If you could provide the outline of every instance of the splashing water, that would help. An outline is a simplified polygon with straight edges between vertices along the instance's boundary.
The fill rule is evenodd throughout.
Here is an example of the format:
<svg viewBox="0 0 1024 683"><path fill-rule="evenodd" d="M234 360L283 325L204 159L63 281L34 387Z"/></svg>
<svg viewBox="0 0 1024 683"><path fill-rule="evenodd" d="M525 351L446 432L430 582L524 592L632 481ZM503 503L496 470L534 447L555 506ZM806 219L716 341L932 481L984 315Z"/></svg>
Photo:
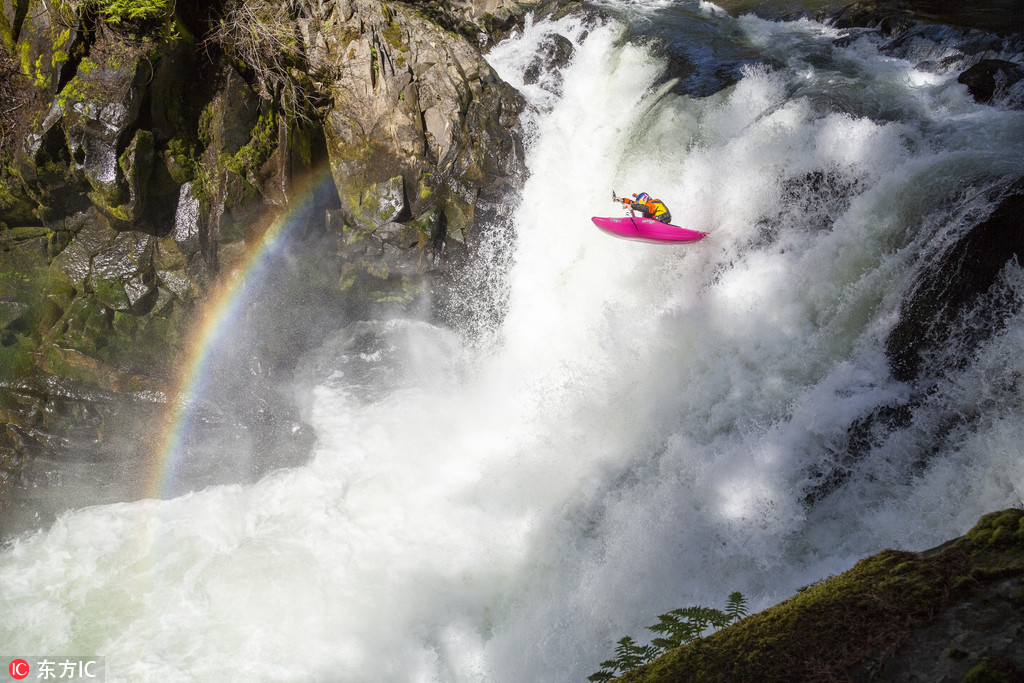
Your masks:
<svg viewBox="0 0 1024 683"><path fill-rule="evenodd" d="M817 23L731 19L706 2L680 13L672 6L635 7L631 22L658 18L717 32L736 82L707 98L687 95L685 80L663 78L665 64L653 42L622 42L624 22L575 19L532 23L489 55L494 68L529 99L529 178L515 220L513 260L500 286L505 316L483 343L417 320L372 320L349 324L299 363L294 390L320 440L313 462L245 486L218 486L177 498L92 507L63 515L48 531L20 538L0 553L0 639L10 652L103 654L109 680L572 681L595 670L615 639L653 622L654 615L687 604L718 604L738 589L759 609L884 547L926 548L963 532L985 511L1022 503L1024 429L1019 388L992 379L1024 370L1022 307L1008 308L1006 328L981 347L969 366L949 370L911 422L872 448L828 495L810 497L856 419L907 399L913 388L892 378L882 345L919 265L983 214L986 193L1024 172L1021 112L974 104L953 74L935 74L881 53L869 36L840 41L845 34ZM592 227L589 216L615 214L609 192L650 192L668 203L676 223L712 233L696 246L666 247L613 240ZM557 32L574 44L570 64L528 85L523 77L542 44ZM978 404L988 406L978 419L937 436L932 424ZM1002 275L1003 300L1022 301L1024 273L1011 263ZM773 68L734 58L754 51Z"/></svg>

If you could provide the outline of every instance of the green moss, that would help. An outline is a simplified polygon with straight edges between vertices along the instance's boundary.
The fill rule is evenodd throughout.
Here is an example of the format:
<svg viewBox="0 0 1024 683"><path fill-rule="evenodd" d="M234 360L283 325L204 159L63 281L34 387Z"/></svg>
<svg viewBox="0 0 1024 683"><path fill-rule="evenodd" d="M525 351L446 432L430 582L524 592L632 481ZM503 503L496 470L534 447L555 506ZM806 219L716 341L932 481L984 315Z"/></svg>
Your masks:
<svg viewBox="0 0 1024 683"><path fill-rule="evenodd" d="M0 231L0 310L0 326L9 332L36 336L39 327L52 324L52 305L47 298L51 287L49 266L48 245L52 232L42 227L20 227ZM4 342L10 344L12 340L8 339Z"/></svg>
<svg viewBox="0 0 1024 683"><path fill-rule="evenodd" d="M179 315L175 314L175 309L171 307L166 310L172 315L163 316L159 315L141 316L120 312L114 314L111 323L112 332L107 345L97 352L96 357L102 361L122 367L132 372L154 375L167 375L174 358L178 358L182 345L178 324Z"/></svg>
<svg viewBox="0 0 1024 683"><path fill-rule="evenodd" d="M59 349L59 348L49 345L43 349L42 354L47 368L51 372L60 376L66 377L70 374L70 369Z"/></svg>
<svg viewBox="0 0 1024 683"><path fill-rule="evenodd" d="M15 50L15 38L13 28L6 15L4 12L0 12L0 40L2 40L4 47L12 54Z"/></svg>
<svg viewBox="0 0 1024 683"><path fill-rule="evenodd" d="M1021 530L1024 523L1024 510L1013 509L986 515L979 522L967 535L956 542L956 547L970 555L975 566L970 573L971 578L1003 576L1017 572L1024 572L1024 534Z"/></svg>
<svg viewBox="0 0 1024 683"><path fill-rule="evenodd" d="M78 383L113 388L110 378L115 373L88 355L47 344L42 350L43 368L47 373Z"/></svg>
<svg viewBox="0 0 1024 683"><path fill-rule="evenodd" d="M312 166L312 151L313 145L311 132L304 127L296 125L290 127L288 132L289 146L293 153L297 155L301 162L308 168Z"/></svg>
<svg viewBox="0 0 1024 683"><path fill-rule="evenodd" d="M387 43L400 51L407 52L410 48L405 44L401 28L397 23L390 23L385 26L381 33Z"/></svg>
<svg viewBox="0 0 1024 683"><path fill-rule="evenodd" d="M971 669L963 679L963 683L1014 683L1021 680L1021 673L1018 668L1009 662L994 662L988 659L984 659Z"/></svg>
<svg viewBox="0 0 1024 683"><path fill-rule="evenodd" d="M114 309L126 307L130 304L123 283L117 280L107 279L99 279L95 282L93 295L107 307Z"/></svg>
<svg viewBox="0 0 1024 683"><path fill-rule="evenodd" d="M985 516L964 538L939 550L919 554L889 550L858 562L852 570L810 587L790 599L727 628L700 642L673 650L662 657L621 677L628 682L755 680L825 680L846 678L856 666L899 644L914 629L925 624L951 604L952 599L982 582L1024 575L1024 545L1015 540L1024 512L1016 509Z"/></svg>
<svg viewBox="0 0 1024 683"><path fill-rule="evenodd" d="M87 57L84 57L79 64L77 68L77 72L81 74L88 74L98 68L98 66L94 61Z"/></svg>
<svg viewBox="0 0 1024 683"><path fill-rule="evenodd" d="M32 61L30 53L30 46L28 41L24 41L19 45L18 54L20 67L22 74L30 79L33 79L32 65Z"/></svg>
<svg viewBox="0 0 1024 683"><path fill-rule="evenodd" d="M132 21L143 21L163 18L168 15L169 11L173 7L172 0L94 0L89 3L106 22L116 25Z"/></svg>
<svg viewBox="0 0 1024 683"><path fill-rule="evenodd" d="M54 68L58 67L62 64L68 61L69 57L68 53L62 50L55 50L52 55L51 59L51 63Z"/></svg>
<svg viewBox="0 0 1024 683"><path fill-rule="evenodd" d="M33 80L36 87L41 90L45 90L49 88L51 81L50 77L44 66L45 55L40 54L35 61L35 75Z"/></svg>
<svg viewBox="0 0 1024 683"><path fill-rule="evenodd" d="M339 278L338 285L339 292L343 293L349 291L355 283L357 279L357 274L350 272L343 275Z"/></svg>
<svg viewBox="0 0 1024 683"><path fill-rule="evenodd" d="M243 178L247 178L250 171L255 172L270 158L277 146L277 117L272 108L261 114L251 132L249 142L242 146L235 155L223 155L221 161L223 166Z"/></svg>
<svg viewBox="0 0 1024 683"><path fill-rule="evenodd" d="M194 147L187 141L179 137L168 140L166 147L162 153L165 164L172 179L178 186L194 179L200 162L196 159Z"/></svg>
<svg viewBox="0 0 1024 683"><path fill-rule="evenodd" d="M196 167L192 181L192 193L198 203L200 212L207 215L211 210L216 186L213 173L209 167L204 163L200 162Z"/></svg>
<svg viewBox="0 0 1024 683"><path fill-rule="evenodd" d="M209 102L201 111L198 124L199 136L200 141L206 146L211 146L214 142L214 137L215 123L220 117L221 104L219 100L215 99Z"/></svg>
<svg viewBox="0 0 1024 683"><path fill-rule="evenodd" d="M68 307L50 339L56 343L79 350L87 354L93 353L107 345L112 330L111 323L113 312L106 308L96 297L85 295L75 297Z"/></svg>
<svg viewBox="0 0 1024 683"><path fill-rule="evenodd" d="M50 231L46 228L41 226L27 226L23 227L9 228L0 232L0 248L9 248L16 243L23 242L48 235Z"/></svg>
<svg viewBox="0 0 1024 683"><path fill-rule="evenodd" d="M68 111L70 105L77 102L98 105L105 101L107 95L99 83L81 77L96 68L96 64L85 57L79 65L75 76L65 85L57 96L57 101L62 110Z"/></svg>
<svg viewBox="0 0 1024 683"><path fill-rule="evenodd" d="M30 376L34 373L36 365L35 353L37 349L37 344L29 338L23 335L10 335L8 339L3 339L0 343L0 379L8 381L16 381Z"/></svg>
<svg viewBox="0 0 1024 683"><path fill-rule="evenodd" d="M382 267L378 273L370 273L375 276L374 284L368 292L370 299L379 304L394 304L407 305L412 303L422 294L419 281L412 278L389 274L386 267Z"/></svg>
<svg viewBox="0 0 1024 683"><path fill-rule="evenodd" d="M433 180L433 174L430 172L425 172L420 180L418 190L418 196L421 201L429 198L433 192L433 188L431 184Z"/></svg>
<svg viewBox="0 0 1024 683"><path fill-rule="evenodd" d="M90 193L90 195L96 205L104 209L110 216L119 221L125 223L130 223L133 218L130 208L124 204L113 206L107 204L105 199L96 195L96 193Z"/></svg>

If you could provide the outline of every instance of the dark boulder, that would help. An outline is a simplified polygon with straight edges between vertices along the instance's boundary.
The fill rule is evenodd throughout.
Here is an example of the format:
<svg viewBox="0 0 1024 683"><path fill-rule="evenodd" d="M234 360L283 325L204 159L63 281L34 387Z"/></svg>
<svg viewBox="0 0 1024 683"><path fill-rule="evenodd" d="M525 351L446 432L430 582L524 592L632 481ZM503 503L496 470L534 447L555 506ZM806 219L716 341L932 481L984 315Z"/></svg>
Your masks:
<svg viewBox="0 0 1024 683"><path fill-rule="evenodd" d="M1018 184L1017 191L1002 201L988 218L974 227L922 273L902 307L900 319L887 338L885 345L894 376L901 381L913 381L922 373L922 361L925 354L948 344L956 321L968 313L978 298L989 292L1007 262L1015 258L1020 262L1024 253L1024 187ZM1001 329L1001 318L996 314L991 320L974 322L969 330L971 338L960 340L960 353L965 353Z"/></svg>
<svg viewBox="0 0 1024 683"><path fill-rule="evenodd" d="M975 100L981 103L989 103L998 97L1005 97L1013 86L1024 78L1024 66L1004 60L994 59L984 59L960 74L957 82L967 85L968 90Z"/></svg>
<svg viewBox="0 0 1024 683"><path fill-rule="evenodd" d="M561 88L562 84L561 71L571 60L574 53L573 43L563 36L556 34L547 37L543 40L534 58L523 74L524 83L531 85L539 82L543 74L552 74L553 80L550 84L551 90L557 94L561 94Z"/></svg>

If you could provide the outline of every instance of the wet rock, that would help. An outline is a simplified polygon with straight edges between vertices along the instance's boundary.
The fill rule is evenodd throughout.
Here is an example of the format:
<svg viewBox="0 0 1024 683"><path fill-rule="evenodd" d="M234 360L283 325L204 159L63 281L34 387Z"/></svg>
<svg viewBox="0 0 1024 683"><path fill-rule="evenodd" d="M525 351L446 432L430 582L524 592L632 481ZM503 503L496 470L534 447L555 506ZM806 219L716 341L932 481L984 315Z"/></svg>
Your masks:
<svg viewBox="0 0 1024 683"><path fill-rule="evenodd" d="M145 314L146 301L154 289L153 253L155 240L152 236L131 231L121 232L114 230L108 220L97 209L93 208L77 217L77 225L74 240L53 259L53 268L64 276L78 291L92 293L102 305L114 311L132 311Z"/></svg>
<svg viewBox="0 0 1024 683"><path fill-rule="evenodd" d="M93 258L91 272L87 283L98 300L112 310L143 314L147 312L148 297L154 292L155 276L152 265L154 240L152 236L131 232L118 232L111 241L101 247Z"/></svg>
<svg viewBox="0 0 1024 683"><path fill-rule="evenodd" d="M549 73L555 77L551 87L553 93L561 94L562 79L559 71L570 62L574 53L574 48L571 42L563 36L555 34L546 38L539 47L538 53L524 72L524 84L537 84L542 74Z"/></svg>
<svg viewBox="0 0 1024 683"><path fill-rule="evenodd" d="M222 72L222 85L207 110L203 122L203 135L207 138L208 144L207 151L212 150L219 154L235 154L249 141L251 132L259 117L259 97L238 71L230 67Z"/></svg>
<svg viewBox="0 0 1024 683"><path fill-rule="evenodd" d="M155 308L158 312L162 309L166 308L168 296L183 303L188 303L198 297L201 291L198 285L188 276L187 269L188 259L172 236L157 241L154 251L153 264L159 289L158 301Z"/></svg>
<svg viewBox="0 0 1024 683"><path fill-rule="evenodd" d="M10 209L5 208L4 216L17 225L39 221L57 221L83 210L91 204L87 194L90 189L87 183L68 170L71 161L63 125L63 110L55 100L40 116L39 124L27 132L22 143L16 146L11 164L14 177L6 179L6 185L16 185L15 190L22 198Z"/></svg>
<svg viewBox="0 0 1024 683"><path fill-rule="evenodd" d="M1002 201L990 216L972 229L923 272L901 307L900 319L886 340L885 348L895 377L903 382L916 379L922 371L922 357L931 350L948 345L954 321L967 313L977 298L987 293L997 281L1000 272L1009 259L1024 260L1024 188L1018 187L1016 192ZM960 354L968 352L1001 328L1002 320L998 315L991 320L977 321L970 329L971 337L959 341Z"/></svg>
<svg viewBox="0 0 1024 683"><path fill-rule="evenodd" d="M94 50L90 57L82 61L74 77L61 91L56 100L63 113L63 125L73 163L73 169L82 173L92 188L91 198L97 206L117 215L117 210L127 199L127 189L119 162L121 152L127 144L127 138L139 112L142 100L140 88L140 68L143 61L137 51L122 52L109 45L107 51Z"/></svg>
<svg viewBox="0 0 1024 683"><path fill-rule="evenodd" d="M57 92L66 79L67 72L73 69L81 38L78 24L70 14L61 9L54 8L54 13L45 0L5 0L0 6L0 38L19 55L23 71L33 82L36 88L51 95Z"/></svg>
<svg viewBox="0 0 1024 683"><path fill-rule="evenodd" d="M1011 35L1020 33L1020 24L1016 12L1015 0L990 0L985 3L965 3L946 0L882 0L849 3L834 11L825 13L839 28L864 27L875 28L884 34L891 37L916 24L928 24L963 29L977 29L991 35Z"/></svg>
<svg viewBox="0 0 1024 683"><path fill-rule="evenodd" d="M970 93L975 100L981 103L989 103L998 97L1003 97L1007 95L1012 87L1024 78L1024 66L1004 60L994 59L985 59L958 75L958 82L966 85Z"/></svg>
<svg viewBox="0 0 1024 683"><path fill-rule="evenodd" d="M375 227L379 227L397 220L408 211L406 203L403 179L400 175L365 189L362 195L356 220L360 224Z"/></svg>
<svg viewBox="0 0 1024 683"><path fill-rule="evenodd" d="M171 233L173 239L182 252L189 256L198 252L201 248L200 237L200 204L192 189L192 182L185 182L180 186L179 197L174 219L174 226Z"/></svg>
<svg viewBox="0 0 1024 683"><path fill-rule="evenodd" d="M32 333L44 316L46 302L44 293L48 272L48 242L51 236L50 231L42 227L22 227L0 229L0 343L9 347L17 342L15 335ZM0 355L0 380L9 368L2 367L4 358Z"/></svg>
<svg viewBox="0 0 1024 683"><path fill-rule="evenodd" d="M447 216L450 237L472 235L482 222L477 209L497 211L509 183L500 182L505 177L520 177L524 171L521 139L517 114L523 103L513 90L500 82L474 45L460 35L451 35L419 13L397 6L385 12L377 5L356 0L345 10L336 7L334 28L322 43L310 45L312 68L330 75L336 95L325 129L329 159L343 211L349 224L379 225L390 220L417 222L439 209ZM394 183L401 176L408 204L395 216L366 215L367 188L380 188Z"/></svg>
<svg viewBox="0 0 1024 683"><path fill-rule="evenodd" d="M119 165L128 188L128 200L116 209L118 218L132 225L139 227L145 226L144 219L154 157L154 135L148 130L138 130L120 158Z"/></svg>
<svg viewBox="0 0 1024 683"><path fill-rule="evenodd" d="M66 221L63 225L76 237L52 260L52 267L64 276L77 290L84 290L91 273L92 258L102 247L117 235L108 221L94 206L86 211L77 214Z"/></svg>
<svg viewBox="0 0 1024 683"><path fill-rule="evenodd" d="M868 2L855 2L843 6L832 18L832 23L839 28L881 28L884 24L888 30L885 31L887 35L894 35L892 31L903 27L904 17L907 8L902 3L884 2L880 3Z"/></svg>

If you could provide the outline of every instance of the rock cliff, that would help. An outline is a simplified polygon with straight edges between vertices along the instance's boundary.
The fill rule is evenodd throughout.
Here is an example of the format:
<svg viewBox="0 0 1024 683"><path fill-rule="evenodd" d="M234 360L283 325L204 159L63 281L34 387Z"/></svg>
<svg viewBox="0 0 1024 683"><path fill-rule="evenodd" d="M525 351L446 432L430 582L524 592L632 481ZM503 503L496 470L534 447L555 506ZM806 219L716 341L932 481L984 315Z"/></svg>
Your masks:
<svg viewBox="0 0 1024 683"><path fill-rule="evenodd" d="M302 233L323 272L308 295L347 311L421 304L455 274L484 232L504 225L524 170L519 120L520 97L492 72L481 52L527 8L504 1L384 3L366 0L229 0L211 3L153 0L126 5L105 0L4 0L0 9L0 68L4 72L3 142L0 146L0 363L0 488L29 454L58 447L63 440L57 395L93 406L78 412L102 440L103 414L96 414L95 391L120 395L136 405L167 402L176 369L203 301L257 246L263 232L328 168L332 191L319 193L315 213ZM315 340L315 329L293 329L283 342L291 356ZM286 362L281 353L258 364L263 368ZM294 429L292 415L282 421L281 433Z"/></svg>

